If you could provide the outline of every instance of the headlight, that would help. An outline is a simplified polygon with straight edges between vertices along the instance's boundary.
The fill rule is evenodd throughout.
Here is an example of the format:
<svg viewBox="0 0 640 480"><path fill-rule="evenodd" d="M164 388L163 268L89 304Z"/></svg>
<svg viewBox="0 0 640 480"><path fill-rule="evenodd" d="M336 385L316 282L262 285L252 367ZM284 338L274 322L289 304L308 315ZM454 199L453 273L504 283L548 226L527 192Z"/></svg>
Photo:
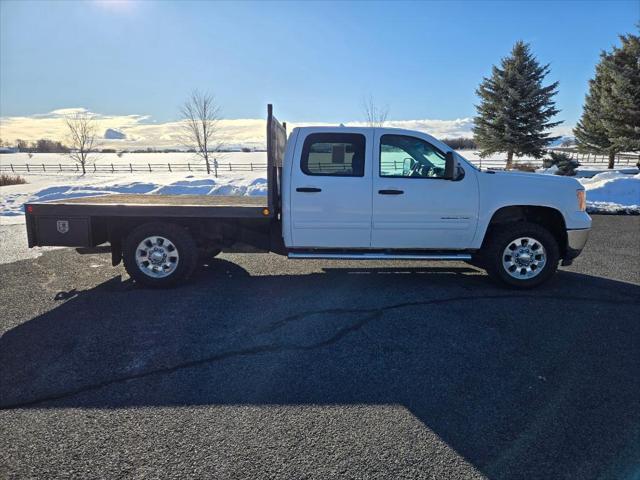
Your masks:
<svg viewBox="0 0 640 480"><path fill-rule="evenodd" d="M584 190L577 190L578 210L581 211L585 211L586 209L586 191Z"/></svg>

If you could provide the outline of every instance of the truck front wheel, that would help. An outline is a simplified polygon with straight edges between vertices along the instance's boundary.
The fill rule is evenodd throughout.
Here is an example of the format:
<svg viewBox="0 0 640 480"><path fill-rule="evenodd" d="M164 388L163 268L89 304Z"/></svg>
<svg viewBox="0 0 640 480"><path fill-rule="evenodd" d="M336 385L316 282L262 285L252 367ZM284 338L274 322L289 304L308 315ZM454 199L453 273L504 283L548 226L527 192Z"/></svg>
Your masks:
<svg viewBox="0 0 640 480"><path fill-rule="evenodd" d="M547 281L557 270L559 258L559 249L557 241L548 230L537 224L525 222L519 222L513 224L496 227L491 233L482 256L487 271L492 278L500 282L516 288L533 288Z"/></svg>
<svg viewBox="0 0 640 480"><path fill-rule="evenodd" d="M176 224L157 222L142 225L132 230L125 240L123 247L123 255L124 265L129 275L137 282L149 287L158 288L164 288L173 286L188 279L193 272L197 264L198 252L195 242L187 230Z"/></svg>

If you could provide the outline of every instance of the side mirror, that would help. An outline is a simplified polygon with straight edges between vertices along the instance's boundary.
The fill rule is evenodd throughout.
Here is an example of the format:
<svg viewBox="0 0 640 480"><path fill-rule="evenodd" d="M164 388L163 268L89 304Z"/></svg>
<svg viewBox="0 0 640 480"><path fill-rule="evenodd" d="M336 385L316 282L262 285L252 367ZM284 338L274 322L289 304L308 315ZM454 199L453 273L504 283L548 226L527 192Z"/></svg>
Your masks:
<svg viewBox="0 0 640 480"><path fill-rule="evenodd" d="M454 153L450 151L445 154L445 159L446 161L445 166L444 179L453 180L456 176L458 169L457 160Z"/></svg>

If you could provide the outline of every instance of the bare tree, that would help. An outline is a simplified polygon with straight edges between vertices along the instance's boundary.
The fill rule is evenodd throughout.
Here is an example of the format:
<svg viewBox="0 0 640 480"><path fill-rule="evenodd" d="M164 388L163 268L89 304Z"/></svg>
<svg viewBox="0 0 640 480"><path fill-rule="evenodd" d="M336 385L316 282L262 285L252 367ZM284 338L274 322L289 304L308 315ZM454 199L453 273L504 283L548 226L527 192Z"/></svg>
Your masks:
<svg viewBox="0 0 640 480"><path fill-rule="evenodd" d="M83 175L86 174L86 166L93 158L93 150L96 145L97 133L97 128L94 118L87 112L79 112L74 115L66 118L65 121L69 131L68 139L70 146L69 157L81 166Z"/></svg>
<svg viewBox="0 0 640 480"><path fill-rule="evenodd" d="M195 150L196 154L203 158L206 164L207 174L211 173L210 153L220 149L221 143L215 143L217 131L217 125L220 119L220 108L215 102L214 97L209 94L194 90L181 108L181 112L184 122L184 133L183 138L188 147ZM214 161L215 176L217 176L217 162Z"/></svg>
<svg viewBox="0 0 640 480"><path fill-rule="evenodd" d="M373 96L371 95L367 98L363 98L362 104L363 110L363 114L369 127L383 127L387 120L389 109L388 105L382 106L376 104Z"/></svg>

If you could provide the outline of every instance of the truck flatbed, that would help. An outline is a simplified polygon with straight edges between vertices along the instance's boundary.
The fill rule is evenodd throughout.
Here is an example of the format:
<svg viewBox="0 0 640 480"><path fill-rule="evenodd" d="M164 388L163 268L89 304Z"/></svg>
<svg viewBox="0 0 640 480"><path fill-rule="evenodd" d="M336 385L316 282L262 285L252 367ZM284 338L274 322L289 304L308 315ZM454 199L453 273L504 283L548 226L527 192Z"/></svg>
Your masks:
<svg viewBox="0 0 640 480"><path fill-rule="evenodd" d="M197 195L165 195L143 194L109 194L103 195L30 203L31 212L41 215L98 216L146 216L151 215L189 217L230 218L265 218L265 209L268 205L266 196Z"/></svg>

